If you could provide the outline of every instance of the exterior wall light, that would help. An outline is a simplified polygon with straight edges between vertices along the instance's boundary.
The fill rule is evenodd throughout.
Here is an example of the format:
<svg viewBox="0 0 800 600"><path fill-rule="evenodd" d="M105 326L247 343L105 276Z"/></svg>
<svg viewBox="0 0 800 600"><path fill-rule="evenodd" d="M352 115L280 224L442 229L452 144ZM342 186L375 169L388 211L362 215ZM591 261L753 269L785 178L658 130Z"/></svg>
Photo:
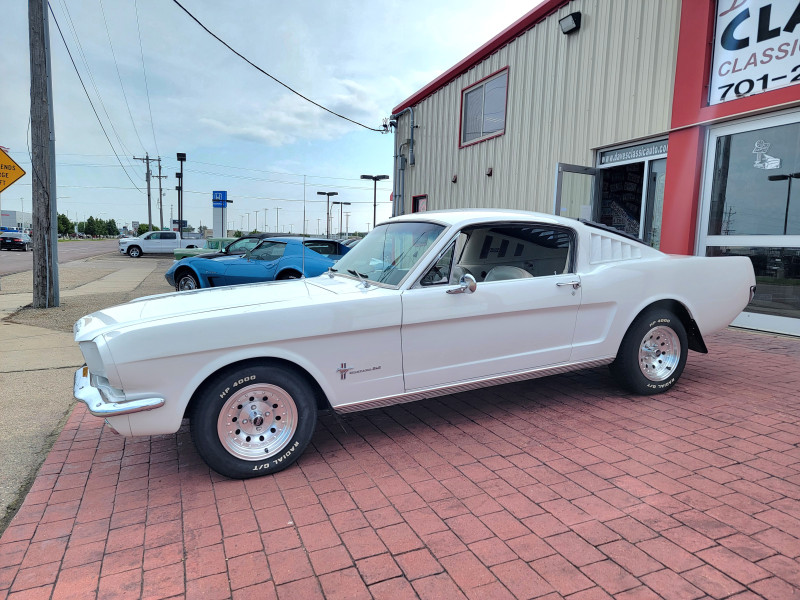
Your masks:
<svg viewBox="0 0 800 600"><path fill-rule="evenodd" d="M581 12L574 12L559 20L559 25L563 34L570 34L579 30L581 25Z"/></svg>
<svg viewBox="0 0 800 600"><path fill-rule="evenodd" d="M491 177L493 174L493 169L492 167L488 167L486 171L486 176Z"/></svg>
<svg viewBox="0 0 800 600"><path fill-rule="evenodd" d="M451 182L453 183L457 183L457 174L454 174L452 177Z"/></svg>

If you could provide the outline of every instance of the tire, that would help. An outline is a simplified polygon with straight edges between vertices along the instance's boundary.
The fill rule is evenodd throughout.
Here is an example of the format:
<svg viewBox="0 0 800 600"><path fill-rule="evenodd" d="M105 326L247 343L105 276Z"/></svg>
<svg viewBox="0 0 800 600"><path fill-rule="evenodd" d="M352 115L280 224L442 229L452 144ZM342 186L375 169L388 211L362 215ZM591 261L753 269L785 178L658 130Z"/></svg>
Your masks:
<svg viewBox="0 0 800 600"><path fill-rule="evenodd" d="M275 473L293 464L302 454L312 437L317 421L317 406L314 390L305 377L292 369L280 366L254 364L222 372L208 382L197 397L190 418L192 438L199 454L214 471L231 478L242 479Z"/></svg>
<svg viewBox="0 0 800 600"><path fill-rule="evenodd" d="M296 271L291 270L280 273L276 279L279 280L283 280L298 279L302 278L302 275Z"/></svg>
<svg viewBox="0 0 800 600"><path fill-rule="evenodd" d="M685 367L688 350L687 336L684 325L673 313L665 310L651 310L639 316L630 326L624 337L615 360L610 366L612 374L620 385L637 394L650 395L664 392L672 388L680 377Z"/></svg>
<svg viewBox="0 0 800 600"><path fill-rule="evenodd" d="M127 254L132 258L138 258L142 255L141 249L137 246L132 246L128 248Z"/></svg>
<svg viewBox="0 0 800 600"><path fill-rule="evenodd" d="M175 287L176 291L181 291L199 289L201 287L197 278L192 272L186 271L180 273L179 277L177 278Z"/></svg>

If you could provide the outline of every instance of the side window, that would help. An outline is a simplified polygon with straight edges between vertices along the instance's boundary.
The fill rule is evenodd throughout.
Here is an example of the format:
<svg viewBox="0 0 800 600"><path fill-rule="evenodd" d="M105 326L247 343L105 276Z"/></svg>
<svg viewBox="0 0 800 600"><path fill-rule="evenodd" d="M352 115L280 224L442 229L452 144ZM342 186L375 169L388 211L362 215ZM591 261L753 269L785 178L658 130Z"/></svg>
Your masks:
<svg viewBox="0 0 800 600"><path fill-rule="evenodd" d="M172 232L163 232L161 234L160 233L161 239L168 240L172 240L176 239L176 233Z"/></svg>
<svg viewBox="0 0 800 600"><path fill-rule="evenodd" d="M451 278L468 273L473 275L477 281L487 282L557 275L569 272L572 254L573 236L567 228L525 223L511 223L465 229L456 247L455 264Z"/></svg>
<svg viewBox="0 0 800 600"><path fill-rule="evenodd" d="M421 279L419 284L425 287L435 285L440 285L449 283L451 278L451 269L455 243L453 243L448 248L437 260L425 275Z"/></svg>
<svg viewBox="0 0 800 600"><path fill-rule="evenodd" d="M250 256L253 259L269 261L273 261L281 258L284 253L286 245L283 243L263 243L253 250Z"/></svg>
<svg viewBox="0 0 800 600"><path fill-rule="evenodd" d="M335 242L313 241L303 243L306 247L324 256L339 255L339 245Z"/></svg>

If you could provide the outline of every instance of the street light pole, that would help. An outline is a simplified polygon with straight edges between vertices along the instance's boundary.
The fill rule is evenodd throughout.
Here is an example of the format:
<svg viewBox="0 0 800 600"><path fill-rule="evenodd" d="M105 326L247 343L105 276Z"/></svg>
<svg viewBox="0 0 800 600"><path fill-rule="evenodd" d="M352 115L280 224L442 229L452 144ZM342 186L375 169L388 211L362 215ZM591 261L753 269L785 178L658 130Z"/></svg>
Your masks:
<svg viewBox="0 0 800 600"><path fill-rule="evenodd" d="M784 229L783 234L786 235L788 228L788 221L791 196L792 179L800 179L800 172L796 172L784 175L772 175L768 176L768 181L784 181L788 180L788 185L786 206L784 224Z"/></svg>
<svg viewBox="0 0 800 600"><path fill-rule="evenodd" d="M376 216L377 194L377 182L381 180L385 180L390 177L387 175L378 175L374 176L370 175L362 175L359 177L363 180L373 180L374 184L374 190L373 213L373 227L376 222Z"/></svg>
<svg viewBox="0 0 800 600"><path fill-rule="evenodd" d="M327 196L326 215L326 237L330 239L330 208L331 204L330 197L338 195L338 192L326 192L318 191L316 195L323 195Z"/></svg>
<svg viewBox="0 0 800 600"><path fill-rule="evenodd" d="M346 205L351 205L351 203L349 202L334 201L332 204L334 205L338 204L340 207L340 234L339 236L341 239L343 231L342 228L343 227L342 216L343 206Z"/></svg>
<svg viewBox="0 0 800 600"><path fill-rule="evenodd" d="M343 205L351 205L351 203L349 202L340 202L340 239L342 236L343 230L342 232L343 222L342 217Z"/></svg>
<svg viewBox="0 0 800 600"><path fill-rule="evenodd" d="M177 153L177 159L180 164L180 184L178 198L178 229L182 238L183 228L183 194L184 186L183 173L184 163L186 160L186 153Z"/></svg>

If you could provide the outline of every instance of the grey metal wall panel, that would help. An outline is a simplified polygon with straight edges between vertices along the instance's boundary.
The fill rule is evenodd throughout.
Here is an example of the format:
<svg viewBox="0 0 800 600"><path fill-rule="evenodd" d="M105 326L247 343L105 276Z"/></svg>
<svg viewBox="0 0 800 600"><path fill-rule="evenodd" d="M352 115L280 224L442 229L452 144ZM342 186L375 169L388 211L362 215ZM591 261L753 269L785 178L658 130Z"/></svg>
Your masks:
<svg viewBox="0 0 800 600"><path fill-rule="evenodd" d="M503 207L552 212L557 162L594 165L594 149L662 134L669 128L674 81L681 0L574 0L415 106L415 165L406 169L404 212L411 211L411 195L428 194L428 209L471 207ZM494 139L459 149L459 119L462 90L508 65L509 69L506 133ZM562 35L557 20L576 10L582 12L581 30L571 35ZM407 113L399 119L397 139L404 142L408 136L409 119ZM485 176L487 168L492 167L492 177ZM400 151L407 156L407 146ZM457 184L450 181L457 174Z"/></svg>

